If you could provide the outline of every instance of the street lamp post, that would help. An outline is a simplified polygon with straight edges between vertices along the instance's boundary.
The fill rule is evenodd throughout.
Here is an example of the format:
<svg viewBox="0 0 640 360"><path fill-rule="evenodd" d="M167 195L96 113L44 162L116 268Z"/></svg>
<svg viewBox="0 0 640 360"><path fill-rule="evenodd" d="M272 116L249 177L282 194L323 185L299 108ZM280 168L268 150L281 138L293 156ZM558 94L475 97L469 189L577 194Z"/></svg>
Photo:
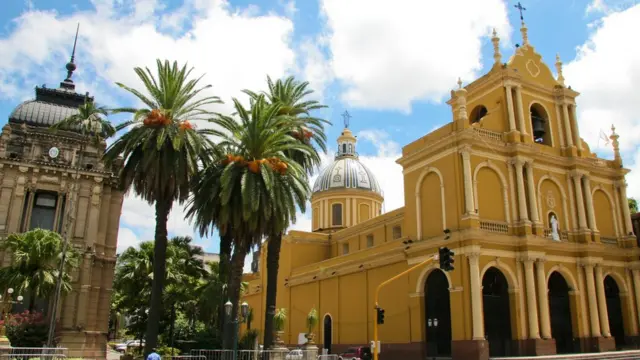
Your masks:
<svg viewBox="0 0 640 360"><path fill-rule="evenodd" d="M233 356L233 360L237 360L238 343L238 339L239 323L245 322L248 315L248 309L249 307L248 303L244 302L241 304L240 309L241 310L239 316L234 319L231 319L233 305L229 300L224 304L226 316L227 314L228 321L232 323L234 327L234 332L233 341L234 347Z"/></svg>
<svg viewBox="0 0 640 360"><path fill-rule="evenodd" d="M15 290L12 288L8 288L6 292L6 299L0 294L0 306L2 313L3 324L0 329L0 345L10 345L10 341L8 339L6 335L6 323L8 316L8 314L11 310L11 305L16 304L22 304L23 298L22 294L17 296L16 300L12 300L11 296Z"/></svg>

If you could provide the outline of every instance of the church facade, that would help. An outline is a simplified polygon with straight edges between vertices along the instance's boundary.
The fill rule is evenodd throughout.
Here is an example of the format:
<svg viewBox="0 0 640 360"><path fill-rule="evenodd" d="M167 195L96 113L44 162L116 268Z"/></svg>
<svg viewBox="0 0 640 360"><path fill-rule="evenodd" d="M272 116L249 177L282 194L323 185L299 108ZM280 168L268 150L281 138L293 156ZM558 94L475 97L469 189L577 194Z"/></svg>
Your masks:
<svg viewBox="0 0 640 360"><path fill-rule="evenodd" d="M68 349L68 357L100 358L105 359L111 296L116 256L117 239L123 196L115 176L117 168L109 169L100 161L107 143L96 144L74 131L50 131L50 126L78 112L78 106L95 99L87 94L77 94L71 76L75 66L73 59L67 65L68 75L58 88L35 87L35 99L20 103L11 114L0 135L0 239L12 233L24 232L34 228L42 228L68 235L69 242L81 255L81 264L72 274L72 291L61 298L58 304L56 334L59 346ZM49 312L54 298L37 300L35 310ZM12 262L12 254L0 252L0 261L4 267ZM13 312L20 311L25 306L13 305ZM13 297L23 294L28 305L28 294L13 293ZM6 285L2 297L7 299Z"/></svg>
<svg viewBox="0 0 640 360"><path fill-rule="evenodd" d="M493 35L494 65L487 74L450 92L451 122L405 146L397 163L403 167L405 206L382 215L383 194L373 174L357 160L356 139L347 127L340 136L335 162L322 171L313 187L311 232L290 231L282 243L276 308L286 308L288 316L283 341L293 347L299 344L300 334L306 333L305 320L310 310L316 307L320 320L314 331L319 346L337 354L353 346L368 346L373 337L375 289L380 283L436 254L443 245L455 252L455 270L445 273L433 262L384 287L378 303L385 311L385 323L378 326L382 358L422 359L426 356L450 356L454 359L486 359L491 356L594 352L638 346L640 311L640 256L627 203L625 175L615 131L611 134L615 159L599 159L580 136L576 113L578 93L564 83L561 60L556 59L554 75L528 40L527 27L522 23L522 44L504 64L497 35ZM263 326L266 289L266 249L264 245L257 273L246 275L249 286L245 298L253 309L255 327Z"/></svg>

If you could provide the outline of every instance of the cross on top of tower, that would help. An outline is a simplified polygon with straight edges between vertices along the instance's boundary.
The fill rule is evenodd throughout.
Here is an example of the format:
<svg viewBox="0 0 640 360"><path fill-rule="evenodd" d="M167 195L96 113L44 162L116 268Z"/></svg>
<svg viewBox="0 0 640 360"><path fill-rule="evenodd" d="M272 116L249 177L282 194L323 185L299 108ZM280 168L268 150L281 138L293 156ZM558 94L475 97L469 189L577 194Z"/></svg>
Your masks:
<svg viewBox="0 0 640 360"><path fill-rule="evenodd" d="M515 4L514 7L518 9L520 14L520 17L521 21L524 21L523 16L523 11L526 11L526 8L522 6L520 2L518 2L516 6Z"/></svg>
<svg viewBox="0 0 640 360"><path fill-rule="evenodd" d="M349 120L351 117L351 115L345 109L345 111L342 115L344 122L345 128L348 128L349 124Z"/></svg>

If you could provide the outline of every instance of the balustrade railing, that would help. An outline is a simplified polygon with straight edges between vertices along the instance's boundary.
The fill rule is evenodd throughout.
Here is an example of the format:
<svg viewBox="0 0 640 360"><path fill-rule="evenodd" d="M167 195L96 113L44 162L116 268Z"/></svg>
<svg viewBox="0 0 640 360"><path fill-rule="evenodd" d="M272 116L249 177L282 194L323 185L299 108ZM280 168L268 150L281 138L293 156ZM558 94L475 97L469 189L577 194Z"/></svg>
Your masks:
<svg viewBox="0 0 640 360"><path fill-rule="evenodd" d="M507 223L506 222L502 222L487 220L480 220L480 228L483 230L496 233L504 234L508 234L509 232L509 228Z"/></svg>

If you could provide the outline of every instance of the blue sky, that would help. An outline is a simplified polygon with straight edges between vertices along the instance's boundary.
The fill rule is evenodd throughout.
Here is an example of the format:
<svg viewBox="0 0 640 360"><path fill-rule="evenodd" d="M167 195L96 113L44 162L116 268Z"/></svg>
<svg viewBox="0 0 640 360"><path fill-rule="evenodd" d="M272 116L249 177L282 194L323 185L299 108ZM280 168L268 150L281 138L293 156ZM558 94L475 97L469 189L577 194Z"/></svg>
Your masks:
<svg viewBox="0 0 640 360"><path fill-rule="evenodd" d="M195 74L206 73L204 81L213 85L212 94L219 95L227 104L216 110L228 111L231 97L241 97L241 88L263 90L267 73L275 78L291 74L310 82L316 96L330 107L319 114L335 123L328 130L331 147L342 126L341 112L351 112L351 127L359 136L359 153L378 178L386 194L386 211L403 205L401 168L395 164L402 146L451 120L450 110L445 102L458 77L467 83L486 71L492 63L491 29L496 28L501 39L501 51L505 60L512 54L515 44L521 42L519 15L514 1L488 0L451 1L417 0L374 1L360 0L271 0L267 1L177 0L30 0L4 0L0 6L0 117L4 123L15 105L34 96L34 85L55 86L63 80L77 22L81 23L74 78L79 92L90 91L103 106L136 105L132 97L114 86L115 80L138 87L133 66L153 66L156 57L188 62L195 67ZM640 78L640 52L631 38L640 22L640 6L631 1L583 0L532 0L524 3L530 42L552 68L557 53L564 63L565 82L583 95L577 101L582 136L602 157L611 157L610 148L598 140L601 129L608 133L613 122L619 130L625 165L635 170L640 162L640 119L634 105L640 103L640 97L632 85ZM126 198L119 237L121 248L153 237L153 208L132 197ZM176 206L168 223L171 234L192 235L191 227L182 217L183 210ZM628 177L630 196L640 196L640 177L634 173ZM193 235L206 250L217 252L217 238L203 239ZM308 215L301 215L295 228L308 230L310 226Z"/></svg>

